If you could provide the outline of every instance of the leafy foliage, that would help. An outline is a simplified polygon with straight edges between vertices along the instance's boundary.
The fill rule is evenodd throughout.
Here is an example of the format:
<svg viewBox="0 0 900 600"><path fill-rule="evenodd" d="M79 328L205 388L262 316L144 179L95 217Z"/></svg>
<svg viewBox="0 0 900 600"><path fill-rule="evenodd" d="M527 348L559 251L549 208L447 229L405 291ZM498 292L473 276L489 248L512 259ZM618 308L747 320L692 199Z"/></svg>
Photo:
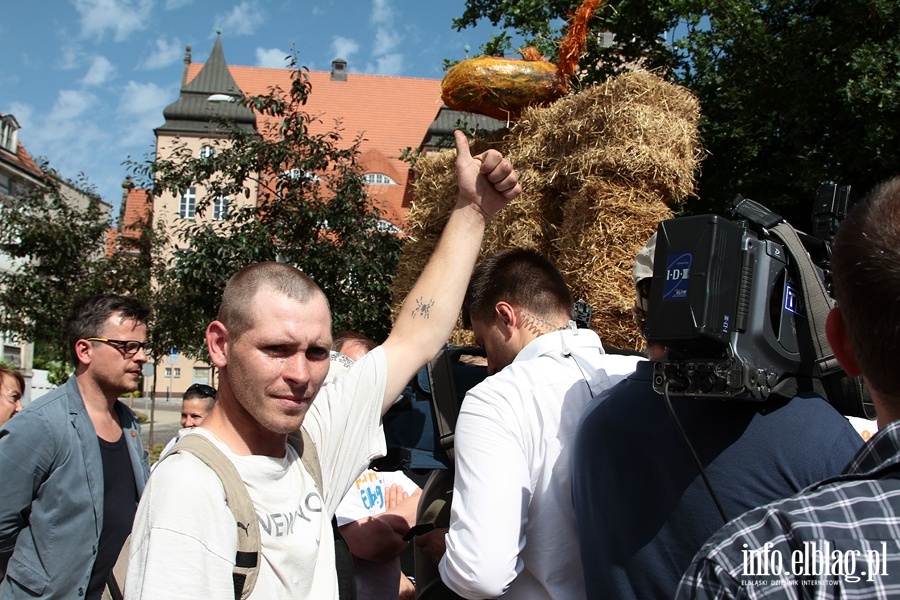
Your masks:
<svg viewBox="0 0 900 600"><path fill-rule="evenodd" d="M576 86L600 81L637 63L691 89L700 99L703 112L700 134L709 153L699 179L699 199L688 204L690 212L722 212L737 192L750 197L787 216L798 228L808 227L814 193L819 184L828 180L851 185L860 192L896 173L900 158L900 81L895 75L900 67L900 4L892 0L780 0L772 1L748 0L621 0L600 8L590 26L592 32ZM481 47L486 54L509 50L510 30L552 57L565 30L564 18L581 3L577 0L467 0L464 14L453 22L457 30L475 25L481 17L506 29ZM599 33L607 30L615 34L615 45L601 48Z"/></svg>
<svg viewBox="0 0 900 600"><path fill-rule="evenodd" d="M191 357L207 359L201 333L209 321L215 319L223 288L231 275L244 266L260 261L275 260L294 264L320 284L331 304L334 329L352 329L375 339L383 339L390 329L390 287L400 252L400 239L385 226L367 194L358 160L360 139L344 143L339 123L324 133L312 133L311 126L317 118L302 109L312 88L303 70L296 70L289 93L274 88L268 95L244 98L243 103L266 117L260 135L224 122L218 124L227 134L216 142L213 155L198 159L186 145L177 143L165 154L137 169L153 177L155 197L167 191L178 198L191 185L199 191L195 219L177 219L167 247L178 249L173 253L157 255L154 276L158 284L154 345L164 348L174 346ZM215 198L229 198L227 215L218 221L207 218ZM162 236L167 215L158 215L157 236ZM237 202L242 198L252 198L251 186L258 190L258 202Z"/></svg>
<svg viewBox="0 0 900 600"><path fill-rule="evenodd" d="M123 241L130 246L110 255L106 253L107 236L110 226L108 213L82 177L74 188L61 184L56 173L43 163L45 187L35 189L25 196L4 198L0 220L0 249L12 262L11 270L0 273L0 329L11 333L22 340L34 342L42 349L41 358L58 374L66 372L65 365L71 364L70 352L62 338L62 324L74 301L85 296L101 293L131 294L147 302L149 296L148 263L137 238ZM85 200L84 205L72 200L79 196Z"/></svg>

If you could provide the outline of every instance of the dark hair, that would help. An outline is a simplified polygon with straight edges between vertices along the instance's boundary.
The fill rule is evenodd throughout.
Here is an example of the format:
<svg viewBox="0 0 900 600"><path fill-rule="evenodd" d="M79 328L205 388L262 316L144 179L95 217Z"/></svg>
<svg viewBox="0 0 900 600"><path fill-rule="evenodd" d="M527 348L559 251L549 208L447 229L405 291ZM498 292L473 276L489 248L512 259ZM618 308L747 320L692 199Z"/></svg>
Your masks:
<svg viewBox="0 0 900 600"><path fill-rule="evenodd" d="M858 364L872 388L888 398L900 398L900 382L896 362L900 346L900 241L900 178L893 178L875 187L866 198L854 207L840 226L835 240L832 264L835 295L842 314L849 342Z"/></svg>
<svg viewBox="0 0 900 600"><path fill-rule="evenodd" d="M215 388L206 384L198 383L194 383L185 391L182 397L182 400L208 400L208 410L215 404L217 391Z"/></svg>
<svg viewBox="0 0 900 600"><path fill-rule="evenodd" d="M20 393L24 395L26 387L24 377L20 371L13 369L0 365L0 381L4 375L6 375L14 379L18 385L20 389Z"/></svg>
<svg viewBox="0 0 900 600"><path fill-rule="evenodd" d="M375 341L360 333L349 331L342 331L335 334L332 347L336 352L342 352L343 347L349 343L356 343L363 347L366 352L371 352L377 345Z"/></svg>
<svg viewBox="0 0 900 600"><path fill-rule="evenodd" d="M484 259L474 270L463 303L463 324L470 329L472 318L489 323L493 321L495 315L494 308L497 302L502 301L524 308L538 316L557 314L566 314L571 320L573 312L573 302L571 293L563 276L548 258L531 249L515 248L498 252Z"/></svg>
<svg viewBox="0 0 900 600"><path fill-rule="evenodd" d="M303 304L316 295L322 296L327 305L327 299L321 289L311 278L295 267L287 264L268 261L246 266L230 278L225 288L217 319L225 325L233 339L237 339L253 325L253 309L251 301L259 289L267 287Z"/></svg>
<svg viewBox="0 0 900 600"><path fill-rule="evenodd" d="M75 302L69 314L66 318L63 327L68 345L75 365L79 363L75 350L75 345L78 340L98 336L106 322L112 315L118 315L124 320L132 320L146 325L152 316L152 310L142 302L133 298L111 294L100 294L83 298Z"/></svg>

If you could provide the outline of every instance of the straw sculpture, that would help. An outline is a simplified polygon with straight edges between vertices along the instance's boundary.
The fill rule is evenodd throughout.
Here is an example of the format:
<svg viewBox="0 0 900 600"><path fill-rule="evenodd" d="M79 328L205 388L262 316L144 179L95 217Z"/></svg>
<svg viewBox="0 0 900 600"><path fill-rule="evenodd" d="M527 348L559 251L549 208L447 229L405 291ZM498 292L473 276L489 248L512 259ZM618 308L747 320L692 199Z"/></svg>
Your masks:
<svg viewBox="0 0 900 600"><path fill-rule="evenodd" d="M490 221L483 245L482 256L510 247L531 247L548 255L565 276L576 298L587 301L593 308L592 328L598 332L605 345L623 349L642 349L642 340L630 317L634 291L630 274L634 257L662 220L672 217L674 210L695 192L695 176L703 154L698 142L699 103L690 92L645 71L633 71L562 98L545 107L527 108L517 122L486 140L476 140L472 153L494 146L508 157L519 173L524 193ZM453 150L421 157L415 165L415 198L408 214L408 236L394 283L395 311L408 292L431 253L457 198ZM457 327L450 342L463 345L472 343L471 333Z"/></svg>

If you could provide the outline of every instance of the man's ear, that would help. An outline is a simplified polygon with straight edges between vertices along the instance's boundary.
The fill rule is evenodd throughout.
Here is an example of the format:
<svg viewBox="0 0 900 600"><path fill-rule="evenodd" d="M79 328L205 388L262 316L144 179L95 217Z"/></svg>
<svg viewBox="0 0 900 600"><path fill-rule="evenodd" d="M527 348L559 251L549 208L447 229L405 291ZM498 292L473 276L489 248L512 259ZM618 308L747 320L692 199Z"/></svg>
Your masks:
<svg viewBox="0 0 900 600"><path fill-rule="evenodd" d="M220 368L228 365L227 362L228 349L230 344L227 329L224 324L219 321L214 321L209 324L206 333L206 338L211 361L215 366Z"/></svg>
<svg viewBox="0 0 900 600"><path fill-rule="evenodd" d="M838 306L829 311L826 322L826 336L836 358L849 376L854 377L859 376L861 372L850 344L842 314Z"/></svg>
<svg viewBox="0 0 900 600"><path fill-rule="evenodd" d="M93 347L92 343L83 339L79 339L74 346L75 353L80 363L86 365L90 364L92 357L92 353Z"/></svg>
<svg viewBox="0 0 900 600"><path fill-rule="evenodd" d="M497 325L509 329L513 329L517 327L520 320L520 315L513 306L506 302L500 301L495 306L495 318L497 322Z"/></svg>

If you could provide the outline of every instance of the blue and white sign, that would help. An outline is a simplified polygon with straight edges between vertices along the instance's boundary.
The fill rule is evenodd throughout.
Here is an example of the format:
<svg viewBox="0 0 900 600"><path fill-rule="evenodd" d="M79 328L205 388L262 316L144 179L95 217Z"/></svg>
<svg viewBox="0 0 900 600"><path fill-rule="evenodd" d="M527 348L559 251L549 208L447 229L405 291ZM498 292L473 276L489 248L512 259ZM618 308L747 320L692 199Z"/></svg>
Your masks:
<svg viewBox="0 0 900 600"><path fill-rule="evenodd" d="M688 295L689 282L692 263L692 253L670 254L666 272L666 279L664 285L663 300L669 300L686 299Z"/></svg>

